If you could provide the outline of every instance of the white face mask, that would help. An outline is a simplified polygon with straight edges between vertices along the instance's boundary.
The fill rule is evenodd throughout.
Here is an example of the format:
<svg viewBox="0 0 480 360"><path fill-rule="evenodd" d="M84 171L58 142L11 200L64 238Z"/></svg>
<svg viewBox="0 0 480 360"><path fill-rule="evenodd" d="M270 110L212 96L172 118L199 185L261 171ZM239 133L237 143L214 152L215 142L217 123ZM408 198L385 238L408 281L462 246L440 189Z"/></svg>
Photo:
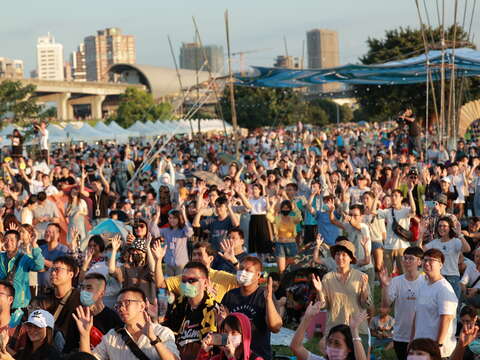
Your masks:
<svg viewBox="0 0 480 360"><path fill-rule="evenodd" d="M243 286L247 286L251 284L254 276L255 274L251 272L249 272L245 270L238 270L236 276L237 281L239 285Z"/></svg>
<svg viewBox="0 0 480 360"><path fill-rule="evenodd" d="M407 356L407 360L428 360L428 356L424 355L414 355L412 354Z"/></svg>
<svg viewBox="0 0 480 360"><path fill-rule="evenodd" d="M228 337L228 341L233 347L237 348L242 342L242 335L238 334L239 335L231 335Z"/></svg>
<svg viewBox="0 0 480 360"><path fill-rule="evenodd" d="M348 352L342 349L335 348L327 346L326 348L326 352L329 360L344 360L347 358Z"/></svg>

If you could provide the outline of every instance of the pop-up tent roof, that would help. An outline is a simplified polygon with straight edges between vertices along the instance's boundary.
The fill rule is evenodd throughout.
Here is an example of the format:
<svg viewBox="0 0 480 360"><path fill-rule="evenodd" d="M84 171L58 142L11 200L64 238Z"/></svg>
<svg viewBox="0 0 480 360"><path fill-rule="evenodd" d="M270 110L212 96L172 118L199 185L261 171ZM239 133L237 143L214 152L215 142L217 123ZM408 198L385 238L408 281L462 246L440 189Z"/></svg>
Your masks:
<svg viewBox="0 0 480 360"><path fill-rule="evenodd" d="M250 78L240 78L239 84L252 86L267 87L302 87L316 85L331 82L338 82L350 84L366 84L391 85L421 83L425 83L427 76L427 62L429 63L433 80L440 80L440 65L442 61L442 52L438 50L432 50L425 54L402 60L373 65L358 65L350 64L338 67L326 69L317 69L299 70L262 67L253 66L257 71L258 75ZM446 78L450 77L450 65L455 64L456 76L480 76L480 51L467 48L445 49L444 56L444 62L446 66Z"/></svg>
<svg viewBox="0 0 480 360"><path fill-rule="evenodd" d="M109 129L115 134L121 135L125 135L131 137L138 137L139 135L139 133L135 131L127 130L123 128L114 121L112 121L108 126Z"/></svg>

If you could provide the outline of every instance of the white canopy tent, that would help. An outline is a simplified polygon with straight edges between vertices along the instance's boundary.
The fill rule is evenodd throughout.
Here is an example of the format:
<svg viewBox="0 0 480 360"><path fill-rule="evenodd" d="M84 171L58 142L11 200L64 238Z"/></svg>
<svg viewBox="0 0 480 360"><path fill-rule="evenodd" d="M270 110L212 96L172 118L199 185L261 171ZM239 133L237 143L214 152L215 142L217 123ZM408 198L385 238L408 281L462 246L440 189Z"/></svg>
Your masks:
<svg viewBox="0 0 480 360"><path fill-rule="evenodd" d="M108 128L116 134L121 135L125 135L129 137L138 137L139 135L139 133L135 131L128 130L123 128L114 121L112 121L108 126Z"/></svg>

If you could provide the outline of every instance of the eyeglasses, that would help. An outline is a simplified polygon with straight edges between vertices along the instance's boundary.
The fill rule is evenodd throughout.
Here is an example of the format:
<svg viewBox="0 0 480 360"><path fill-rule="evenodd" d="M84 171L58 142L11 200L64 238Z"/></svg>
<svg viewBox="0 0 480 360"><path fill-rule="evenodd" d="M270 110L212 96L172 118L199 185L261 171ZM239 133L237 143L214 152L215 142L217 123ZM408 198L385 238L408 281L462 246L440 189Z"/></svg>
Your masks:
<svg viewBox="0 0 480 360"><path fill-rule="evenodd" d="M438 259L434 258L423 258L423 260L421 260L425 263L430 263L437 262L441 263L442 262Z"/></svg>
<svg viewBox="0 0 480 360"><path fill-rule="evenodd" d="M183 276L181 282L184 283L194 284L195 283L199 281L201 279L197 278L183 278Z"/></svg>
<svg viewBox="0 0 480 360"><path fill-rule="evenodd" d="M116 302L114 306L115 309L118 310L122 308L122 307L127 308L133 303L140 303L144 301L140 300L127 299L125 300Z"/></svg>
<svg viewBox="0 0 480 360"><path fill-rule="evenodd" d="M403 255L403 260L407 262L411 261L415 261L417 258L418 257L414 256L405 255L404 257Z"/></svg>
<svg viewBox="0 0 480 360"><path fill-rule="evenodd" d="M51 270L51 272L60 272L62 270L69 271L68 269L60 267L52 267Z"/></svg>
<svg viewBox="0 0 480 360"><path fill-rule="evenodd" d="M138 224L134 225L134 228L144 228L147 226L145 224L141 223L142 224Z"/></svg>

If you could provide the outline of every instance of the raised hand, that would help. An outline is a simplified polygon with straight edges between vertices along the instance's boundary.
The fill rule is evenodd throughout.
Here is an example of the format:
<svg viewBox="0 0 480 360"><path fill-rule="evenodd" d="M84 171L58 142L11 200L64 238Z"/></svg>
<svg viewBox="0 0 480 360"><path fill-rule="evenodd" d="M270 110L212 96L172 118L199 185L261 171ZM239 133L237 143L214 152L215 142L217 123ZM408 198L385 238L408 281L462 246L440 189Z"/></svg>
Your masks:
<svg viewBox="0 0 480 360"><path fill-rule="evenodd" d="M89 307L85 307L85 310L82 306L78 306L76 310L76 314L71 313L77 325L79 332L81 336L90 336L90 332L93 326L93 316L91 315Z"/></svg>
<svg viewBox="0 0 480 360"><path fill-rule="evenodd" d="M149 315L148 315L147 311L144 311L144 316L145 324L142 328L142 333L146 336L152 341L156 339L156 335L154 331L154 324L151 320Z"/></svg>
<svg viewBox="0 0 480 360"><path fill-rule="evenodd" d="M386 267L383 267L378 274L380 282L382 287L385 287L389 286L391 281L391 277L388 275Z"/></svg>
<svg viewBox="0 0 480 360"><path fill-rule="evenodd" d="M323 306L322 302L318 301L316 302L311 302L308 306L305 312L304 317L307 318L312 318L316 316L321 310L323 307Z"/></svg>
<svg viewBox="0 0 480 360"><path fill-rule="evenodd" d="M135 236L131 233L129 232L127 236L127 243L130 244L135 240Z"/></svg>
<svg viewBox="0 0 480 360"><path fill-rule="evenodd" d="M117 251L119 250L122 244L122 242L120 236L118 234L114 236L111 241L112 245L112 250Z"/></svg>
<svg viewBox="0 0 480 360"><path fill-rule="evenodd" d="M234 249L234 241L230 239L224 239L220 244L220 250L219 255L226 260L231 262L235 262L236 261Z"/></svg>
<svg viewBox="0 0 480 360"><path fill-rule="evenodd" d="M316 245L319 249L324 242L324 239L322 235L319 232L316 237Z"/></svg>
<svg viewBox="0 0 480 360"><path fill-rule="evenodd" d="M323 294L323 286L320 277L319 277L316 275L312 275L312 283L315 289L319 294Z"/></svg>
<svg viewBox="0 0 480 360"><path fill-rule="evenodd" d="M166 251L166 247L162 245L160 241L155 241L152 246L151 249L153 256L158 260L156 261L160 261L164 258Z"/></svg>
<svg viewBox="0 0 480 360"><path fill-rule="evenodd" d="M156 296L153 303L153 304L149 302L148 298L146 302L147 305L146 310L147 308L147 312L151 319L158 319L158 311L159 309L158 304L158 300Z"/></svg>
<svg viewBox="0 0 480 360"><path fill-rule="evenodd" d="M84 262L87 264L90 264L91 260L92 261L94 253L94 249L89 247L88 246L86 253Z"/></svg>
<svg viewBox="0 0 480 360"><path fill-rule="evenodd" d="M463 347L465 347L472 343L477 337L480 328L473 323L468 323L463 325L462 330L459 336L458 340Z"/></svg>
<svg viewBox="0 0 480 360"><path fill-rule="evenodd" d="M356 312L355 314L351 314L349 318L349 325L352 330L358 330L358 328L362 322L363 323L368 317L368 314L366 310L362 310L364 311Z"/></svg>
<svg viewBox="0 0 480 360"><path fill-rule="evenodd" d="M267 286L265 292L265 298L266 300L270 300L273 299L273 282L272 278L269 277L267 282Z"/></svg>

